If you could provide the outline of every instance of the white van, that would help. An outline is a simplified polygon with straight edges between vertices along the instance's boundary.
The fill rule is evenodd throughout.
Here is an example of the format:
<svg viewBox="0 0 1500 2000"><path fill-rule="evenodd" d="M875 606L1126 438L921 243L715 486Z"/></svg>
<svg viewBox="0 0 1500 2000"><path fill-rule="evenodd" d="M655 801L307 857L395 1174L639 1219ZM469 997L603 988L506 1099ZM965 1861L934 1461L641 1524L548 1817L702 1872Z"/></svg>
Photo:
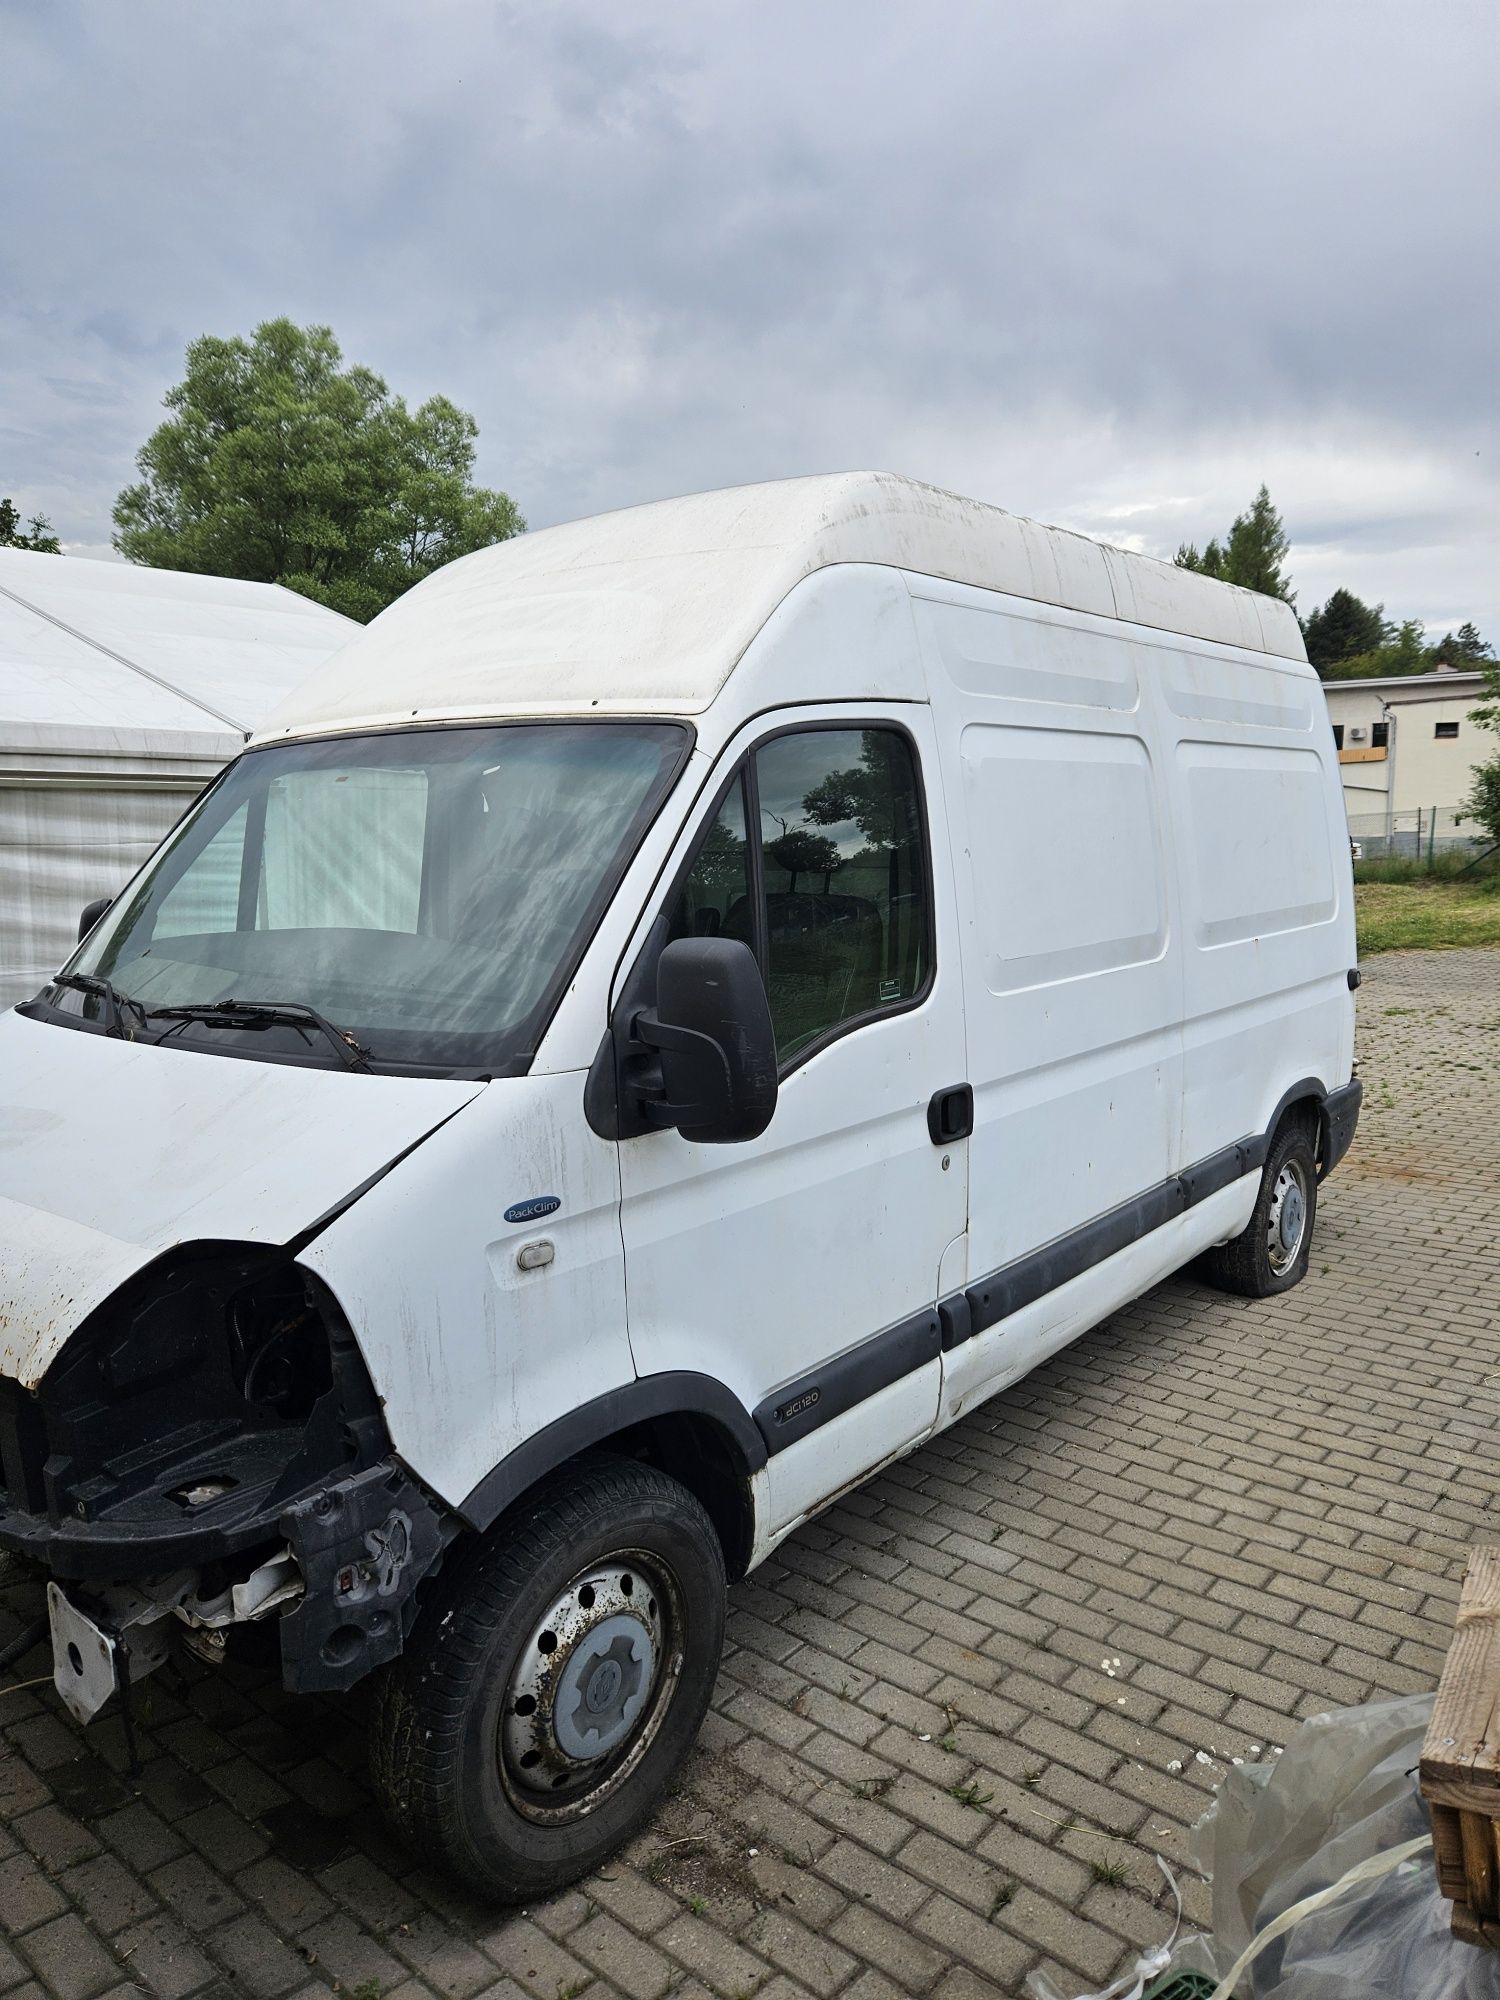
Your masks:
<svg viewBox="0 0 1500 2000"><path fill-rule="evenodd" d="M57 1687L83 1720L161 1659L174 1632L212 1659L254 1622L275 1621L287 1686L332 1690L381 1668L372 1763L398 1827L484 1892L529 1899L595 1865L648 1814L703 1717L719 1655L726 1588L815 1511L1191 1260L1236 1292L1278 1294L1305 1274L1318 1186L1352 1139L1355 927L1339 773L1322 694L1287 606L896 477L819 477L675 500L529 535L457 562L404 597L318 672L205 795L38 997L0 1022L0 1543L46 1569Z"/></svg>

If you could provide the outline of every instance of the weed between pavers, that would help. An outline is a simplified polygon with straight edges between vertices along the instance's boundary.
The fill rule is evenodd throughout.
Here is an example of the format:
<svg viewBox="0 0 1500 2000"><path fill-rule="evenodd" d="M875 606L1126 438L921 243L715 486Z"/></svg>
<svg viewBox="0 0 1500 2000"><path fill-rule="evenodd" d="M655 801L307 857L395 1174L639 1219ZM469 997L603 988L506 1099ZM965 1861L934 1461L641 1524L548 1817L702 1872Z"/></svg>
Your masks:
<svg viewBox="0 0 1500 2000"><path fill-rule="evenodd" d="M981 1810L993 1800L995 1794L991 1791L981 1791L977 1782L972 1781L948 1787L949 1794L961 1804L977 1811Z"/></svg>

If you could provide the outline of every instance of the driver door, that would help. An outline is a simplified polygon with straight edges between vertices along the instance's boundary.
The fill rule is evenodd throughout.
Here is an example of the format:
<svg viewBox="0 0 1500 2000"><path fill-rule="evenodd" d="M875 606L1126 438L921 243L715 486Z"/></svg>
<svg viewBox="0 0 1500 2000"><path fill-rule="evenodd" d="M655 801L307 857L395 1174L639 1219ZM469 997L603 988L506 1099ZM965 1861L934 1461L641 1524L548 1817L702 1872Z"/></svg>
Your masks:
<svg viewBox="0 0 1500 2000"><path fill-rule="evenodd" d="M761 1137L732 1145L693 1144L669 1129L619 1143L629 1333L638 1373L685 1369L715 1376L753 1413L767 1445L771 1532L784 1528L929 1431L937 1414L940 1368L936 1299L946 1251L948 1283L959 1276L966 1219L967 1136L933 1139L928 1109L964 1080L964 1038L955 917L946 871L931 865L947 848L927 709L908 704L832 717L826 707L765 727L729 755L719 790L681 843L667 903L670 936L731 935L754 949L766 981L778 1052L778 1109Z"/></svg>

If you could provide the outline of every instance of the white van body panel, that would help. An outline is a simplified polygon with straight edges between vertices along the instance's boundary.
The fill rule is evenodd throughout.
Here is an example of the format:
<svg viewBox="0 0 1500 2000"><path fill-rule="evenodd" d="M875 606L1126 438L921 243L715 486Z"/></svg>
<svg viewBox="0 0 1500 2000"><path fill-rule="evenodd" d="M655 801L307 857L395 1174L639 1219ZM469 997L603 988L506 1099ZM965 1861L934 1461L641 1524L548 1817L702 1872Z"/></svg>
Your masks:
<svg viewBox="0 0 1500 2000"><path fill-rule="evenodd" d="M556 1419L634 1378L626 1324L617 1147L596 1137L579 1113L584 1075L565 1073L503 1080L483 1088L473 1104L314 1240L300 1260L324 1278L350 1317L383 1400L393 1445L408 1466L457 1509L505 1456ZM540 1198L558 1198L555 1213L507 1221L505 1210ZM549 1244L551 1259L528 1270L517 1265L523 1246Z"/></svg>
<svg viewBox="0 0 1500 2000"><path fill-rule="evenodd" d="M1165 1179L1179 1167L1182 987L1153 723L1125 627L947 585L910 578L952 803L955 879L962 917L969 1073L976 1097L971 1166L969 1259L973 1275L993 1270Z"/></svg>
<svg viewBox="0 0 1500 2000"><path fill-rule="evenodd" d="M482 1086L452 1081L362 1076L349 1071L221 1059L212 1054L61 1030L11 1011L0 1015L0 1071L6 1079L0 1116L0 1371L30 1385L39 1379L80 1321L129 1276L177 1244L213 1238L279 1245L308 1228L476 1096Z"/></svg>

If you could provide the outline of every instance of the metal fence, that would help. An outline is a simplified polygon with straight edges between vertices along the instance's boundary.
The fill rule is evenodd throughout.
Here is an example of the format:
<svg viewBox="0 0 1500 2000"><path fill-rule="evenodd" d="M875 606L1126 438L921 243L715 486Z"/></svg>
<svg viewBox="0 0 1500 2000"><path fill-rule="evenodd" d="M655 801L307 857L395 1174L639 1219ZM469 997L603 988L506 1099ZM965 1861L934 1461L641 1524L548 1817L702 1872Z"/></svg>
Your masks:
<svg viewBox="0 0 1500 2000"><path fill-rule="evenodd" d="M1399 858L1427 861L1436 855L1456 851L1476 854L1486 844L1480 830L1470 821L1460 825L1452 808L1422 807L1389 813L1355 814L1348 817L1349 833L1360 859Z"/></svg>

